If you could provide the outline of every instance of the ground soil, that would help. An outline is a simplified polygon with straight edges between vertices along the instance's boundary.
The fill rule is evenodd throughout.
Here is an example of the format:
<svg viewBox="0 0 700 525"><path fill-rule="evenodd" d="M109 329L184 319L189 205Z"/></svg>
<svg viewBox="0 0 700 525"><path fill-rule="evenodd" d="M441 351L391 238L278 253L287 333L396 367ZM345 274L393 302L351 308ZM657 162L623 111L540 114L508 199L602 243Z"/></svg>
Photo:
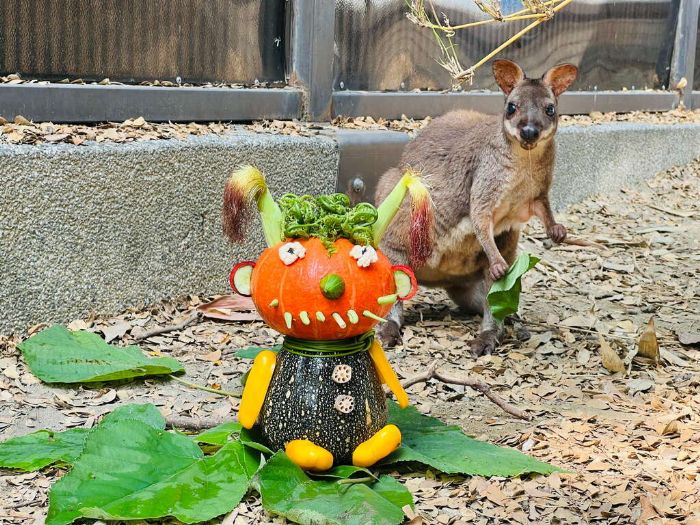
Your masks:
<svg viewBox="0 0 700 525"><path fill-rule="evenodd" d="M413 492L422 523L459 524L515 523L700 524L700 161L670 169L647 182L614 194L594 197L567 209L559 218L572 234L599 246L552 246L536 223L525 228L521 248L542 257L542 262L525 277L521 322L509 326L506 342L494 355L472 358L467 349L480 320L460 313L441 290L423 290L409 304L403 345L387 353L403 378L419 373L434 360L453 376L473 376L488 382L502 397L533 415L531 422L515 419L469 388L433 382L411 386L408 393L420 411L460 425L469 435L517 449L567 469L570 473L512 479L448 476L433 472L392 473ZM0 440L44 428L59 429L93 425L101 415L124 403L153 401L175 427L210 426L232 417L239 400L190 389L170 380L150 380L112 385L64 387L45 386L29 373L16 348L18 337L0 338ZM230 391L240 391L240 377L250 364L234 355L237 349L251 345L270 345L279 341L279 336L249 313L237 321L200 320L183 329L148 338L139 344L149 354L174 356L185 364L189 380ZM69 327L97 331L116 344L128 344L151 328L175 324L190 315L193 308L210 299L192 295L111 317L94 316L74 321ZM50 483L63 473L56 468L28 474L0 471L0 524L42 523ZM282 523L265 515L254 493L231 514L212 523L243 524ZM654 319L661 363L637 355L637 342L650 318ZM606 364L612 351L622 360L622 372L612 373L602 363L601 352L608 352Z"/></svg>

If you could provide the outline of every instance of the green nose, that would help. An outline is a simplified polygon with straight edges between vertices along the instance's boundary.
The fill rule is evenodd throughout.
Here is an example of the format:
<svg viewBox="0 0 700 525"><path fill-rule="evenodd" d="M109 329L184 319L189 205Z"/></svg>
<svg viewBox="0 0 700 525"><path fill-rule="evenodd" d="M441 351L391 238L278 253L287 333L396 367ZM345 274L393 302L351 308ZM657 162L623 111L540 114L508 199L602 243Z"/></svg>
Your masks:
<svg viewBox="0 0 700 525"><path fill-rule="evenodd" d="M341 297L345 290L345 284L343 278L338 275L333 273L329 273L322 278L320 282L320 288L323 295L325 297L332 300Z"/></svg>

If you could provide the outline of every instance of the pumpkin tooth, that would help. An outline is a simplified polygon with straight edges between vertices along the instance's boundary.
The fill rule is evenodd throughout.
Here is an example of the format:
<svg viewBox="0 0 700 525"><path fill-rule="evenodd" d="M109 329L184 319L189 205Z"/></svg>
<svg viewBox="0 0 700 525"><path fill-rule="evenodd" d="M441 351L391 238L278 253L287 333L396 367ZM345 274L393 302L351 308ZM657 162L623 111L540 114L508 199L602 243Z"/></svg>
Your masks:
<svg viewBox="0 0 700 525"><path fill-rule="evenodd" d="M387 320L377 315L370 311L366 310L363 311L363 316L373 319L380 322L387 322Z"/></svg>
<svg viewBox="0 0 700 525"><path fill-rule="evenodd" d="M333 319L334 319L341 329L345 329L347 326L345 322L341 316L336 312L335 311L332 315Z"/></svg>
<svg viewBox="0 0 700 525"><path fill-rule="evenodd" d="M347 311L347 316L349 320L352 324L356 324L359 322L359 318L357 314L354 310L351 309Z"/></svg>
<svg viewBox="0 0 700 525"><path fill-rule="evenodd" d="M318 311L316 313L316 319L320 322L325 322L326 319L324 314L322 312Z"/></svg>
<svg viewBox="0 0 700 525"><path fill-rule="evenodd" d="M396 302L398 297L397 294L392 294L388 295L382 296L377 299L378 304L382 305L387 304L392 304Z"/></svg>
<svg viewBox="0 0 700 525"><path fill-rule="evenodd" d="M299 313L299 317L302 322L304 325L308 325L310 324L310 320L307 312L306 311L302 311Z"/></svg>
<svg viewBox="0 0 700 525"><path fill-rule="evenodd" d="M274 308L278 306L279 305L279 301L278 299L274 299L270 302L269 307Z"/></svg>
<svg viewBox="0 0 700 525"><path fill-rule="evenodd" d="M286 312L285 311L284 316L285 323L288 329L291 329L292 325L292 322L293 318L291 313L290 312Z"/></svg>

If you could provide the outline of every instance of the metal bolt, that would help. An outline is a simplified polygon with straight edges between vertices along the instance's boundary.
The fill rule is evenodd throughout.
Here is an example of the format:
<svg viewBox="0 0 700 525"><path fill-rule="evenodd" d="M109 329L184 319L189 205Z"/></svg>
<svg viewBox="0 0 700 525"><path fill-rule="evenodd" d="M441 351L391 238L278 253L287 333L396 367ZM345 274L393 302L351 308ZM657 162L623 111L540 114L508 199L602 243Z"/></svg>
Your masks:
<svg viewBox="0 0 700 525"><path fill-rule="evenodd" d="M357 193L362 193L363 192L365 188L365 184L362 178L361 177L357 177L352 180L351 186L352 190L353 191Z"/></svg>

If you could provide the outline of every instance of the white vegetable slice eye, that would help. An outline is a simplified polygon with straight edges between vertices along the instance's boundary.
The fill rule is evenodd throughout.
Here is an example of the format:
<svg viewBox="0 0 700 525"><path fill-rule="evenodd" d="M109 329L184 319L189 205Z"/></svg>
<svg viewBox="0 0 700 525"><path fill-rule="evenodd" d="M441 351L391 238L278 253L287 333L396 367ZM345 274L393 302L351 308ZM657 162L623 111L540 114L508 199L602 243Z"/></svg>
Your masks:
<svg viewBox="0 0 700 525"><path fill-rule="evenodd" d="M368 245L354 245L350 252L350 256L356 259L358 267L368 267L379 259L376 251L372 246Z"/></svg>
<svg viewBox="0 0 700 525"><path fill-rule="evenodd" d="M304 258L306 251L305 247L301 243L297 242L290 242L284 244L279 248L278 253L281 261L286 265L290 265L296 261L297 259Z"/></svg>

